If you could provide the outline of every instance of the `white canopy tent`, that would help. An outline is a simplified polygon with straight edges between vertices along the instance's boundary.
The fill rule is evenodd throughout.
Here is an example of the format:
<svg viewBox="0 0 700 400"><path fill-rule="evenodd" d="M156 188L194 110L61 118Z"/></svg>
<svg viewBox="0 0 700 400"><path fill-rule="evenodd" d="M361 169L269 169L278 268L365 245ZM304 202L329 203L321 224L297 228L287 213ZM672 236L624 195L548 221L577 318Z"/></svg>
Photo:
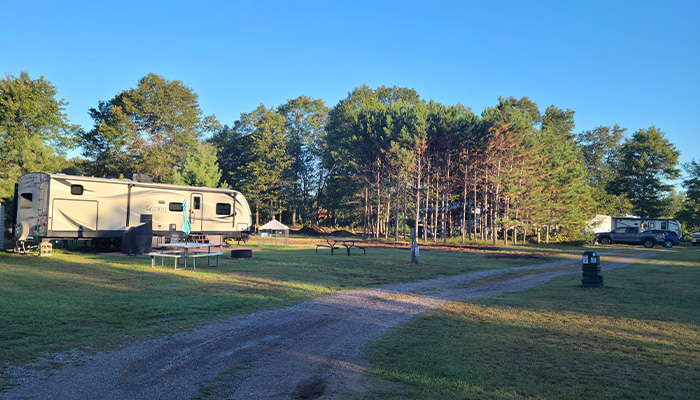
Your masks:
<svg viewBox="0 0 700 400"><path fill-rule="evenodd" d="M274 219L258 228L258 244L261 248L263 244L268 245L289 247L289 228L275 219Z"/></svg>

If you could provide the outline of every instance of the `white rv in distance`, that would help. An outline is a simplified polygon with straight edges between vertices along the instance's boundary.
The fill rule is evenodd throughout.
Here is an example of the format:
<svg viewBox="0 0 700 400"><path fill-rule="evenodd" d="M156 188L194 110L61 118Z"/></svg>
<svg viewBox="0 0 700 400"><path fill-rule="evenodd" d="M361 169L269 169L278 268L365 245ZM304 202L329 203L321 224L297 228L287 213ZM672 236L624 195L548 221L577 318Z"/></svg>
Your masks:
<svg viewBox="0 0 700 400"><path fill-rule="evenodd" d="M596 215L593 219L587 222L587 226L592 233L598 233L609 232L620 227L635 227L639 228L642 223L642 219L636 216L612 217L605 215ZM675 231L680 237L682 233L682 226L677 220L664 218L650 218L643 220L643 225L641 231L645 231L654 229L659 230Z"/></svg>
<svg viewBox="0 0 700 400"><path fill-rule="evenodd" d="M135 179L115 179L40 173L31 173L20 177L15 193L15 238L25 241L28 235L36 239L93 239L99 248L108 248L112 243L117 244L126 230L151 221L154 236L163 236L171 232L181 232L183 221L183 199L188 201L188 217L191 227L191 234L214 234L245 241L252 230L252 220L249 206L243 195L235 190L153 183L147 176L134 174Z"/></svg>

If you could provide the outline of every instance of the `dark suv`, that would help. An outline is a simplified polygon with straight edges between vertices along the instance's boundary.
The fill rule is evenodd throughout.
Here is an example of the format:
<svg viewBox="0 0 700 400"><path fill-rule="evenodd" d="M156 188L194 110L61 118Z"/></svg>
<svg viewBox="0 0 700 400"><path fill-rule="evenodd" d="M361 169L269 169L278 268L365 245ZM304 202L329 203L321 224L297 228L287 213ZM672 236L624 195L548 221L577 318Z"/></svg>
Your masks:
<svg viewBox="0 0 700 400"><path fill-rule="evenodd" d="M672 231L663 230L659 230L652 229L644 232L655 233L660 233L664 234L663 246L667 248L671 248L671 247L680 243L680 238L676 232Z"/></svg>

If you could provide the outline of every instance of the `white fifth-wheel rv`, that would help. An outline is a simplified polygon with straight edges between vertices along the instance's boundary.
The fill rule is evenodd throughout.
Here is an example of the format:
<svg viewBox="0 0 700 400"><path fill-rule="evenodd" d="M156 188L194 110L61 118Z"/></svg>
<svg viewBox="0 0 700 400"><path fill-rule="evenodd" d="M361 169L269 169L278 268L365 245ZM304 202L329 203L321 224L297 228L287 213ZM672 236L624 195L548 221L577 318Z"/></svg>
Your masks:
<svg viewBox="0 0 700 400"><path fill-rule="evenodd" d="M134 174L132 179L117 179L74 176L63 174L31 173L20 177L16 188L15 205L16 209L15 236L20 240L26 240L27 236L37 239L92 239L103 247L119 240L129 228L151 222L154 237L175 233L182 233L181 228L184 221L183 202L187 201L187 217L191 226L191 234L214 234L229 238L246 240L252 229L252 219L248 203L242 194L235 190L153 183L146 175Z"/></svg>
<svg viewBox="0 0 700 400"><path fill-rule="evenodd" d="M655 229L658 230L667 230L676 232L680 237L682 234L682 226L677 220L665 218L648 218L643 220L639 217L633 216L617 217L613 217L605 215L596 215L593 219L587 222L588 229L594 233L598 233L609 232L620 227L639 227L642 223L641 230L643 231Z"/></svg>

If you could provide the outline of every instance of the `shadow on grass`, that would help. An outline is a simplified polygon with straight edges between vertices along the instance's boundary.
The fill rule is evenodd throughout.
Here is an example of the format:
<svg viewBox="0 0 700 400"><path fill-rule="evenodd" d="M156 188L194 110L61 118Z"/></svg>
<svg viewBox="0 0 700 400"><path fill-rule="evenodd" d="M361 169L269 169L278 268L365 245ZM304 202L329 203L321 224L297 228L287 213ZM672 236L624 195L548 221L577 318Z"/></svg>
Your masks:
<svg viewBox="0 0 700 400"><path fill-rule="evenodd" d="M695 399L700 388L700 352L700 263L696 254L680 252L662 253L656 259L642 260L636 264L605 273L607 287L600 289L580 288L580 276L563 276L546 285L525 291L471 301L450 303L442 309L414 319L374 343L368 353L376 368L372 373L377 383L365 398L397 398L396 388L401 391L399 396L421 399L538 398L588 399L643 398Z"/></svg>

